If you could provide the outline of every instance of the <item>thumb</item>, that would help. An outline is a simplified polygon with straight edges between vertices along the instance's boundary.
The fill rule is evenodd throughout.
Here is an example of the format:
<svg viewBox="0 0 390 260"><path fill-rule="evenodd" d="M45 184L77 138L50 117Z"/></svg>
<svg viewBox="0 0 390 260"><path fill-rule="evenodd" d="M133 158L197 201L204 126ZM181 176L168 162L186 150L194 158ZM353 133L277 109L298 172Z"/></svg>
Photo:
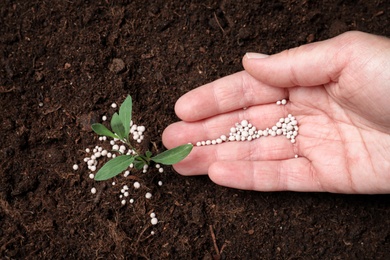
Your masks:
<svg viewBox="0 0 390 260"><path fill-rule="evenodd" d="M364 40L375 38L368 34L359 32L348 32L331 39L302 46L284 51L280 53L268 56L263 54L253 53L247 53L243 59L243 65L246 71L255 78L263 82L273 86L283 87L304 86L314 86L324 84L331 82L337 82L339 77L350 61L352 61L354 56L357 55L355 47Z"/></svg>

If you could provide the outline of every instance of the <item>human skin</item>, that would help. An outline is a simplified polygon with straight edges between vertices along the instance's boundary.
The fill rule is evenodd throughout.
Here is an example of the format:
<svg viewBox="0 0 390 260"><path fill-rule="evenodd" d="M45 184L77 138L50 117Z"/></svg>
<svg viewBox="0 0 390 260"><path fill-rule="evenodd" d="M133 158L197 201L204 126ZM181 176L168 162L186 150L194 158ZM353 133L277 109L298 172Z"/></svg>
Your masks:
<svg viewBox="0 0 390 260"><path fill-rule="evenodd" d="M384 37L358 32L348 32L331 39L305 45L268 56L263 54L249 53L244 56L243 65L245 70L225 77L197 88L180 97L175 106L176 115L182 120L167 127L163 134L163 143L168 149L184 143L195 143L201 140L214 139L229 132L230 127L244 119L261 129L273 126L279 118L291 114L295 116L299 125L299 133L294 144L282 136L262 138L249 142L228 142L217 145L195 147L187 158L174 166L175 170L182 175L193 175L208 174L211 180L220 185L241 189L263 191L310 191L344 193L360 193L375 194L390 192L390 40ZM275 106L276 100L289 99L285 106Z"/></svg>

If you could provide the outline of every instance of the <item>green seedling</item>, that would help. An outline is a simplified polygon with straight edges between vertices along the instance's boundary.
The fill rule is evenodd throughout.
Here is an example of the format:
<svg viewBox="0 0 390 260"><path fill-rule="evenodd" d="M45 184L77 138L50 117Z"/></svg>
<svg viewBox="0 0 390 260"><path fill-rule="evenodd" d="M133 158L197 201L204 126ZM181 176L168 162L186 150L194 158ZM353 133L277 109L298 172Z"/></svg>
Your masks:
<svg viewBox="0 0 390 260"><path fill-rule="evenodd" d="M130 155L125 155L123 154L112 159L105 164L96 174L94 178L95 180L100 181L106 180L116 176L128 168L130 164L133 164L136 169L140 170L146 165L150 165L151 162L160 163L166 165L171 165L179 162L185 158L191 151L194 145L190 144L182 145L153 156L151 152L147 151L143 154L139 153L131 144L129 135L130 133L130 125L132 114L132 99L130 94L121 105L118 113L113 114L110 124L112 131L100 123L92 124L92 129L96 134L117 139L126 144L134 152Z"/></svg>

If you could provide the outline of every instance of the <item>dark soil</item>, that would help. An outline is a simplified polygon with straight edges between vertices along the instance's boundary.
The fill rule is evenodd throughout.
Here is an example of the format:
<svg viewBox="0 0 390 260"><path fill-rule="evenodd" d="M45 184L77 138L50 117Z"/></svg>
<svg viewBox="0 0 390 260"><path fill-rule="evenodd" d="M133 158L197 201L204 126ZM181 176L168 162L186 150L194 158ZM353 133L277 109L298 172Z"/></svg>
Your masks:
<svg viewBox="0 0 390 260"><path fill-rule="evenodd" d="M173 110L175 102L182 94L198 86L242 69L241 58L247 51L273 53L310 42L326 39L349 30L358 30L390 36L390 4L387 0L364 1L341 0L215 1L78 1L23 1L1 0L0 6L0 104L3 110L0 116L0 258L5 259L214 259L356 259L384 259L390 256L390 199L389 195L367 196L339 195L323 193L266 193L243 191L216 186L206 176L182 177L166 167L163 175L154 170L136 176L144 186L134 194L139 197L134 204L122 206L118 198L120 185L131 181L118 176L116 187L109 182L95 182L88 177L88 171L82 161L85 156L84 149L100 143L88 127L105 113L112 114L111 102L121 103L129 93L134 99L134 120L147 127L147 140L153 152L162 151L161 133L167 125L177 120ZM149 214L154 210L161 223L151 226ZM150 201L142 198L147 189L155 195ZM76 172L71 168L76 162L82 167ZM99 192L93 196L89 190L95 186ZM161 188L156 184L159 179L165 183Z"/></svg>

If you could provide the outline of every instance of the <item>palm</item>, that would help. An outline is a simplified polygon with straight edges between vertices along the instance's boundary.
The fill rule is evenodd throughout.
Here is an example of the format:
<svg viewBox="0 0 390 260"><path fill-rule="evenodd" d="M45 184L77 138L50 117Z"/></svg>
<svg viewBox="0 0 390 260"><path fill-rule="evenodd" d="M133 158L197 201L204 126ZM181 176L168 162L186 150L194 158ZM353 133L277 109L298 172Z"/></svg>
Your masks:
<svg viewBox="0 0 390 260"><path fill-rule="evenodd" d="M299 115L300 133L297 141L298 153L307 160L311 175L318 185L318 190L337 192L363 192L373 186L379 186L385 177L385 169L380 162L389 157L390 153L385 154L380 152L381 143L389 142L389 135L363 124L363 119L351 111L340 106L337 99L331 97L328 93L339 86L332 86L327 88L321 87L290 89L290 105L291 113Z"/></svg>

